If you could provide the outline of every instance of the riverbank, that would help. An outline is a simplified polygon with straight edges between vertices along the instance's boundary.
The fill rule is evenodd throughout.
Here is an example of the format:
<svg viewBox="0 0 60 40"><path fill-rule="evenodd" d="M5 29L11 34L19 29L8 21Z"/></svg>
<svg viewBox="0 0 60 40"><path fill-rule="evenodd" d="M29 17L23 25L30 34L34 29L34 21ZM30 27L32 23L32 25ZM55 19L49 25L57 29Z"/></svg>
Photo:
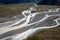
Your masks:
<svg viewBox="0 0 60 40"><path fill-rule="evenodd" d="M4 5L0 5L0 17L12 17L12 16L21 14L22 11L27 9L31 6L33 6L33 4L31 3L28 3L24 4L14 4ZM59 8L60 6L53 6L49 5L51 6L43 5L37 5L40 7L37 7L37 11L40 11L38 12L43 11L44 11L48 10L52 8Z"/></svg>
<svg viewBox="0 0 60 40"><path fill-rule="evenodd" d="M49 29L45 29L38 32L31 36L26 39L27 40L60 40L60 33L59 29L60 31L60 26L57 26L59 27Z"/></svg>

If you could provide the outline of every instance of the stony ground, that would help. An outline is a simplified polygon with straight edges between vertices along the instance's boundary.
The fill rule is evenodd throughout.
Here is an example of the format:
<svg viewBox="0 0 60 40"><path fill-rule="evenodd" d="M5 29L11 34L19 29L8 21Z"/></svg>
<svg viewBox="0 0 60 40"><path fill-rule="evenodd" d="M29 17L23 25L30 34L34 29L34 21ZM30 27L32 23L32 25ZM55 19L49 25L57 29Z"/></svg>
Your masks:
<svg viewBox="0 0 60 40"><path fill-rule="evenodd" d="M33 6L33 4L13 4L11 5L1 5L0 8L0 17L12 17L12 16L21 14L21 10L22 11L26 9L31 6ZM26 40L60 40L60 26L57 26L59 27L49 29L43 30L33 35L32 36L27 38ZM38 6L37 11L42 11L47 10L53 8L59 8L60 6L51 6L43 5L39 5L39 8Z"/></svg>

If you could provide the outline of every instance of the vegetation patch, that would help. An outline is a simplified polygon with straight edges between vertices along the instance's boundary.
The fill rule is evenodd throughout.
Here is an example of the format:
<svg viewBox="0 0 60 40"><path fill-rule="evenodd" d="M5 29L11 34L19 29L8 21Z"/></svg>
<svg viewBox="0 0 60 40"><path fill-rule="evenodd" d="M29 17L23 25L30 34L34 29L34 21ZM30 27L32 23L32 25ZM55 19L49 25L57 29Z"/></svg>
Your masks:
<svg viewBox="0 0 60 40"><path fill-rule="evenodd" d="M4 5L0 5L0 17L12 17L12 16L21 14L22 11L27 9L32 6L34 6L34 4L32 3L28 3L24 4L14 4ZM53 6L41 5L37 5L40 7L37 7L37 12L44 11L48 10L52 8L56 8L60 7L60 6Z"/></svg>
<svg viewBox="0 0 60 40"><path fill-rule="evenodd" d="M31 36L26 39L27 40L60 40L60 26L59 26L55 28L45 29Z"/></svg>

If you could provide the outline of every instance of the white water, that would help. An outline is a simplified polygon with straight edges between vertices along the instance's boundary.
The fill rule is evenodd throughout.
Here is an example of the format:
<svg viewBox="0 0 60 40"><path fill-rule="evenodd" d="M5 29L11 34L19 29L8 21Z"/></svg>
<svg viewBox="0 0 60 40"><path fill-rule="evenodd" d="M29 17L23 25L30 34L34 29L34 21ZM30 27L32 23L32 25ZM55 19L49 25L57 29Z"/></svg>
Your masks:
<svg viewBox="0 0 60 40"><path fill-rule="evenodd" d="M57 25L51 26L48 27L47 25L46 27L39 27L39 28L35 28L35 29L29 29L29 30L27 30L27 31L21 34L18 34L18 36L16 37L16 40L22 40L28 37L31 34L38 30L38 29L47 29L47 28L53 28L59 26L60 24L59 23L58 20L59 20L59 18L54 20L57 23ZM41 20L31 24L28 24L28 26L33 25L33 24L41 22L45 20L49 17L51 16L60 16L60 15L48 15L47 13L46 16L42 19ZM27 20L29 20L28 18ZM50 12L50 11L49 11ZM54 12L55 12L55 11ZM28 17L29 18L29 17ZM22 35L22 36L21 36Z"/></svg>
<svg viewBox="0 0 60 40"><path fill-rule="evenodd" d="M60 15L48 15L46 12L45 15L46 13L45 17L40 20L30 24L27 23L29 23L31 19L30 18L35 16L36 14L40 14L38 13L33 13L35 14L31 14L27 16L27 20L26 18L21 19L15 23L6 27L0 28L0 35L6 32L20 28L21 28L32 25L36 23L39 23L45 21L47 19L49 18L47 17L56 16L60 16ZM58 18L54 20L57 24L57 25L46 27L48 26L44 27L41 27L33 29L32 30L33 27L30 29L24 32L17 35L18 36L12 39L14 40L22 40L26 38L31 34L35 32L36 30L40 29L53 28L58 26L59 25L60 25L58 21L60 19ZM26 20L23 24L16 26L12 27L10 26L16 25L22 22L22 21ZM49 10L49 12L50 12L50 11ZM58 11L57 10L57 12L58 12ZM23 15L23 14L22 13L22 15ZM25 17L26 17L26 16L25 15ZM9 27L10 27L10 28L9 29ZM1 30L2 30L2 31L1 32Z"/></svg>

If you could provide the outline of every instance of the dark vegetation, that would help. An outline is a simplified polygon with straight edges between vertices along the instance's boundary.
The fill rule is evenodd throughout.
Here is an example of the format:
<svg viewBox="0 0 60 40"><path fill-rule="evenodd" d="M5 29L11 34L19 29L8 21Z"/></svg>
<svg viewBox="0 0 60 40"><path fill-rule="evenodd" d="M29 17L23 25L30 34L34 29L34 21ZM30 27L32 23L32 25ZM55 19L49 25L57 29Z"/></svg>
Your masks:
<svg viewBox="0 0 60 40"><path fill-rule="evenodd" d="M38 4L43 5L60 5L59 1L60 2L59 0L42 0L37 4L40 5Z"/></svg>
<svg viewBox="0 0 60 40"><path fill-rule="evenodd" d="M45 29L37 33L32 36L29 37L25 40L60 40L60 26L57 26L59 27L49 29Z"/></svg>
<svg viewBox="0 0 60 40"><path fill-rule="evenodd" d="M60 0L0 0L0 4L14 4L25 3L37 3L39 6L39 4L42 5L60 5Z"/></svg>
<svg viewBox="0 0 60 40"><path fill-rule="evenodd" d="M0 0L0 3L3 4L13 4L24 3L30 3L35 2L39 2L41 0Z"/></svg>

